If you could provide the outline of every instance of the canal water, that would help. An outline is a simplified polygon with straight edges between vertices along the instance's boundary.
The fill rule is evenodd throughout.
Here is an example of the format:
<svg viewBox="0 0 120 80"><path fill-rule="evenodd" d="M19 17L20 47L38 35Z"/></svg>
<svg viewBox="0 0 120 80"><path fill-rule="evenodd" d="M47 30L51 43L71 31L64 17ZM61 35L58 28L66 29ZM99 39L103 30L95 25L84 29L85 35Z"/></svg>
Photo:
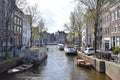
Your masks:
<svg viewBox="0 0 120 80"><path fill-rule="evenodd" d="M48 55L48 57L46 61L40 65L33 68L32 69L22 73L14 74L1 74L0 76L0 80L111 80L107 75L100 73L96 72L98 71L92 70L91 70L83 68L76 66L76 56L74 55L65 55L64 51L60 51L57 46L53 45L55 46L48 46L49 49L47 53Z"/></svg>

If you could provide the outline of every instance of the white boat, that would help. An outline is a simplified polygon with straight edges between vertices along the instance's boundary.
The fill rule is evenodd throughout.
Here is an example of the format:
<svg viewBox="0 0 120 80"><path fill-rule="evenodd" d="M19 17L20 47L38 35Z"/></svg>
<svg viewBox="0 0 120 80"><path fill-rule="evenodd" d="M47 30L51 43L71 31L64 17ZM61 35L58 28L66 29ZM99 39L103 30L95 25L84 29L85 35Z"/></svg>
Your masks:
<svg viewBox="0 0 120 80"><path fill-rule="evenodd" d="M8 73L16 73L24 71L32 67L34 65L32 64L24 64L20 65L11 69L8 70Z"/></svg>

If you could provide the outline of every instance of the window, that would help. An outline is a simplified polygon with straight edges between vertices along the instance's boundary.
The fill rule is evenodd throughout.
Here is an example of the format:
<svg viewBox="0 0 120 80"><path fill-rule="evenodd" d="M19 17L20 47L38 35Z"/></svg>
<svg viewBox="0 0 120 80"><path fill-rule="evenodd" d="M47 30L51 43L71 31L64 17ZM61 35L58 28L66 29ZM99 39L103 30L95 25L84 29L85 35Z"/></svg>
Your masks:
<svg viewBox="0 0 120 80"><path fill-rule="evenodd" d="M20 28L20 32L22 32L21 26Z"/></svg>
<svg viewBox="0 0 120 80"><path fill-rule="evenodd" d="M110 34L110 30L108 26L108 34Z"/></svg>
<svg viewBox="0 0 120 80"><path fill-rule="evenodd" d="M112 27L112 32L114 32L114 24Z"/></svg>
<svg viewBox="0 0 120 80"><path fill-rule="evenodd" d="M116 36L116 46L119 46L119 42L120 44L119 40L119 36Z"/></svg>
<svg viewBox="0 0 120 80"><path fill-rule="evenodd" d="M23 25L21 23L22 21L20 19L19 24L19 25Z"/></svg>
<svg viewBox="0 0 120 80"><path fill-rule="evenodd" d="M120 31L120 24L118 24L118 31Z"/></svg>
<svg viewBox="0 0 120 80"><path fill-rule="evenodd" d="M16 33L16 25L14 25L14 30Z"/></svg>
<svg viewBox="0 0 120 80"><path fill-rule="evenodd" d="M114 18L116 21L118 16L117 15L117 11L115 11L115 12L114 16L115 14Z"/></svg>
<svg viewBox="0 0 120 80"><path fill-rule="evenodd" d="M4 0L4 3L7 4L9 3L8 0Z"/></svg>
<svg viewBox="0 0 120 80"><path fill-rule="evenodd" d="M114 19L114 13L111 14L112 20L113 22Z"/></svg>
<svg viewBox="0 0 120 80"><path fill-rule="evenodd" d="M114 29L115 27L115 32L119 31L117 29L117 25L115 25Z"/></svg>
<svg viewBox="0 0 120 80"><path fill-rule="evenodd" d="M105 25L107 22L107 15L105 18Z"/></svg>
<svg viewBox="0 0 120 80"><path fill-rule="evenodd" d="M14 19L14 23L16 23L16 16Z"/></svg>
<svg viewBox="0 0 120 80"><path fill-rule="evenodd" d="M120 18L120 8L118 11L118 18Z"/></svg>

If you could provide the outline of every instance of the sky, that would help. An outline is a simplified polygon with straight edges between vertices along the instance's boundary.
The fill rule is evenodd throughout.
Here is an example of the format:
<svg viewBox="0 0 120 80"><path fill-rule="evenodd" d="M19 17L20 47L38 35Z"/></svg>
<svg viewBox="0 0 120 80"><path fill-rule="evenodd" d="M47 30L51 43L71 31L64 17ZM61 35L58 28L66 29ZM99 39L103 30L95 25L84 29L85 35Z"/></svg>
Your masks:
<svg viewBox="0 0 120 80"><path fill-rule="evenodd" d="M75 5L75 4L74 0L27 0L30 4L37 3L39 3L39 7L41 14L41 15L45 20L45 25L48 29L49 34L50 33L54 33L58 31L59 29L59 31L63 31L64 30L63 25L64 27L64 23L69 23L69 17L72 10L73 12Z"/></svg>

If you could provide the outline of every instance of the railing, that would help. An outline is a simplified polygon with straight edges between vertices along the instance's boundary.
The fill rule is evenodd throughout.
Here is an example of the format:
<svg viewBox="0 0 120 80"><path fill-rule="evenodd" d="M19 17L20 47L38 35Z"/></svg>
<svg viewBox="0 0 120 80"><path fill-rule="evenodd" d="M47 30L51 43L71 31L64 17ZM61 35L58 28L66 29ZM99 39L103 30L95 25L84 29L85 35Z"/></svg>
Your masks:
<svg viewBox="0 0 120 80"><path fill-rule="evenodd" d="M112 53L108 52L97 52L96 55L97 58L100 59L111 61L116 62L117 64L118 60L118 56L116 55L112 55Z"/></svg>

